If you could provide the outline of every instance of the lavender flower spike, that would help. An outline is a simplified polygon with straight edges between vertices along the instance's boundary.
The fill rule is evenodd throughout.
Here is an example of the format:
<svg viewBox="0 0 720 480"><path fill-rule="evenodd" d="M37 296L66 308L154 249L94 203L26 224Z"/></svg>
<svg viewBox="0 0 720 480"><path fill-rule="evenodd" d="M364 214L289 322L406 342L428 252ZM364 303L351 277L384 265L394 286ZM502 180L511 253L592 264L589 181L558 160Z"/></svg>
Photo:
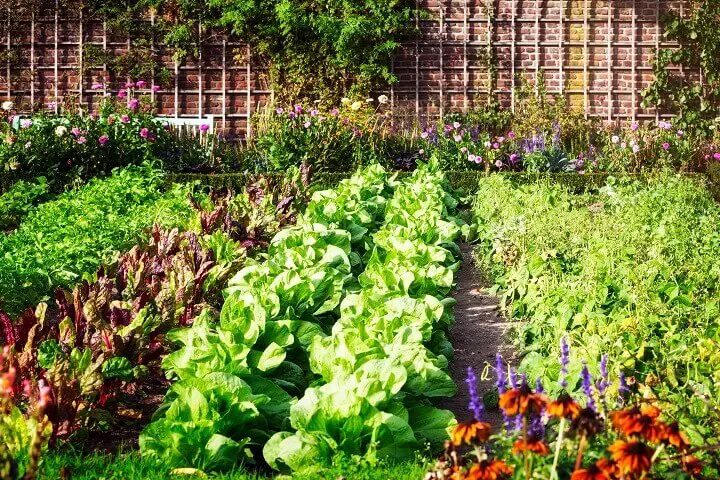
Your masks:
<svg viewBox="0 0 720 480"><path fill-rule="evenodd" d="M601 380L598 385L599 394L603 395L609 385L608 358L609 358L608 354L603 354L601 358L600 365Z"/></svg>
<svg viewBox="0 0 720 480"><path fill-rule="evenodd" d="M583 390L587 398L587 407L593 410L597 410L596 409L592 385L592 378L586 364L582 368L582 382Z"/></svg>
<svg viewBox="0 0 720 480"><path fill-rule="evenodd" d="M539 377L537 377L536 380L536 393L544 393L544 389L542 381L543 380Z"/></svg>
<svg viewBox="0 0 720 480"><path fill-rule="evenodd" d="M475 421L481 421L483 414L483 404L479 396L477 388L477 378L472 368L468 366L466 382L468 386L469 396L470 396L469 409L473 414Z"/></svg>

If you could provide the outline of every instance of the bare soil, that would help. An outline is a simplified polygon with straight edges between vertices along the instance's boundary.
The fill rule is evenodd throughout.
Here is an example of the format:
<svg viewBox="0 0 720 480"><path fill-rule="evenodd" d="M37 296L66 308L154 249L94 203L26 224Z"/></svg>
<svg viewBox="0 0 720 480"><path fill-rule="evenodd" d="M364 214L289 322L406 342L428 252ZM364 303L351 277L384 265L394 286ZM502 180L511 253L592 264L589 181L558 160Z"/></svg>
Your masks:
<svg viewBox="0 0 720 480"><path fill-rule="evenodd" d="M481 396L494 390L496 377L494 372L495 358L498 352L508 361L512 362L513 357L507 334L508 330L513 324L505 319L498 310L498 298L488 293L477 269L472 254L472 245L461 243L462 265L456 276L456 284L454 295L456 303L454 310L456 320L449 332L449 339L455 350L455 355L449 366L450 374L458 386L458 393L453 397L444 400L440 406L453 412L459 422L469 421L473 415L468 409L469 397L466 379L468 367L472 367L478 378L478 390ZM498 428L501 424L502 418L497 408L487 409L485 419Z"/></svg>

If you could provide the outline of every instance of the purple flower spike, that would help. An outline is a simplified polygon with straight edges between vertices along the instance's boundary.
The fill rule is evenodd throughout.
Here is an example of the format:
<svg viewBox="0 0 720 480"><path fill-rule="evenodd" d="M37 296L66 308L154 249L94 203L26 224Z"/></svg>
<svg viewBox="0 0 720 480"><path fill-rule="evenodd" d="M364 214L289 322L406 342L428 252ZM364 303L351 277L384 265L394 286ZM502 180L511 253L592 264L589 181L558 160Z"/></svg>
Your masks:
<svg viewBox="0 0 720 480"><path fill-rule="evenodd" d="M536 380L536 393L544 393L544 388L542 383L542 379L539 377L537 377Z"/></svg>
<svg viewBox="0 0 720 480"><path fill-rule="evenodd" d="M505 393L507 384L507 381L505 375L505 369L504 362L501 355L498 352L496 355L496 372L497 380L496 384L499 394Z"/></svg>
<svg viewBox="0 0 720 480"><path fill-rule="evenodd" d="M469 396L470 396L469 409L473 414L475 421L481 421L483 414L483 404L479 396L477 388L477 378L472 368L468 366L466 382L468 386Z"/></svg>
<svg viewBox="0 0 720 480"><path fill-rule="evenodd" d="M519 386L518 381L517 374L515 370L511 368L509 373L509 377L510 383L511 388L515 388Z"/></svg>
<svg viewBox="0 0 720 480"><path fill-rule="evenodd" d="M582 371L582 381L583 391L587 398L587 407L593 409L591 410L596 410L596 407L593 393L592 382L592 378L586 364L584 365Z"/></svg>
<svg viewBox="0 0 720 480"><path fill-rule="evenodd" d="M559 385L564 389L567 389L568 384L567 380L570 351L569 345L565 336L563 336L561 340L561 355L560 362L561 366L560 379Z"/></svg>
<svg viewBox="0 0 720 480"><path fill-rule="evenodd" d="M601 358L600 365L601 380L598 385L598 389L601 395L603 395L610 384L609 383L608 360L609 358L608 354L603 354Z"/></svg>

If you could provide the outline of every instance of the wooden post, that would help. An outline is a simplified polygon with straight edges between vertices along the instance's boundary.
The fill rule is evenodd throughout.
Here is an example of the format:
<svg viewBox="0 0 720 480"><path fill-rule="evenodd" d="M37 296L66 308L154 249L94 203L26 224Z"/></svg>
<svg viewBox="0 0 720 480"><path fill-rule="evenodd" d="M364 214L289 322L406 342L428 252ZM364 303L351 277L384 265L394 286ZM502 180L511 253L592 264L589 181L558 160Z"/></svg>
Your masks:
<svg viewBox="0 0 720 480"><path fill-rule="evenodd" d="M444 67L443 63L444 55L443 41L444 37L444 15L443 0L441 0L440 3L439 37L439 71L440 79L439 104L440 118L442 118L444 113Z"/></svg>
<svg viewBox="0 0 720 480"><path fill-rule="evenodd" d="M516 7L515 0L512 0L511 5L511 76L511 109L514 114L515 111L515 79L516 49Z"/></svg>
<svg viewBox="0 0 720 480"><path fill-rule="evenodd" d="M83 39L84 35L83 18L83 13L81 5L79 15L79 42L78 46L79 50L79 55L78 59L79 63L78 89L79 107L79 113L82 117L83 112L82 108L84 92L84 62L83 58L84 54L84 44Z"/></svg>
<svg viewBox="0 0 720 480"><path fill-rule="evenodd" d="M564 91L564 41L563 43L564 35L564 0L560 0L559 23L558 48L559 56L559 93L562 97Z"/></svg>
<svg viewBox="0 0 720 480"><path fill-rule="evenodd" d="M539 64L540 54L539 50L540 38L540 0L535 0L535 38L534 42L535 58L535 63L534 67L535 73L535 84L534 88L536 97L539 93Z"/></svg>
<svg viewBox="0 0 720 480"><path fill-rule="evenodd" d="M202 27L201 18L198 21L198 118L202 118L204 110L203 99L203 92L202 53Z"/></svg>
<svg viewBox="0 0 720 480"><path fill-rule="evenodd" d="M415 47L414 51L415 61L415 105L416 119L420 120L419 119L420 113L420 95L419 91L420 89L419 66L419 34L415 36ZM419 33L419 0L415 0L415 8L416 12L415 19L415 26Z"/></svg>
<svg viewBox="0 0 720 480"><path fill-rule="evenodd" d="M223 37L222 48L222 113L222 128L224 133L226 127L227 117L227 113L226 78L226 58L227 42L227 38Z"/></svg>
<svg viewBox="0 0 720 480"><path fill-rule="evenodd" d="M607 44L606 48L607 76L607 119L610 124L612 122L613 114L613 88L614 78L612 66L612 42L614 33L613 24L613 8L612 1L608 1L607 30Z"/></svg>
<svg viewBox="0 0 720 480"><path fill-rule="evenodd" d="M463 30L464 34L463 49L463 111L466 112L468 108L468 83L469 79L468 70L468 54L467 50L469 39L468 7L468 0L464 0L463 17Z"/></svg>
<svg viewBox="0 0 720 480"><path fill-rule="evenodd" d="M31 112L34 112L35 104L35 12L33 11L31 15L31 34L30 57L30 108Z"/></svg>
<svg viewBox="0 0 720 480"><path fill-rule="evenodd" d="M151 87L151 102L154 104L156 100L155 83L156 72L155 71L155 60L156 54L155 37L156 12L153 6L150 13L151 31L151 37L150 52L152 65L151 68L151 77L150 81Z"/></svg>
<svg viewBox="0 0 720 480"><path fill-rule="evenodd" d="M54 106L53 110L56 115L58 114L59 92L59 44L58 40L59 32L59 0L55 0L54 21L54 64L53 68L54 82Z"/></svg>
<svg viewBox="0 0 720 480"><path fill-rule="evenodd" d="M250 137L252 133L251 121L252 109L251 103L252 101L252 81L251 74L252 76L251 65L251 51L249 45L247 47L246 72L247 91L246 96L246 138Z"/></svg>
<svg viewBox="0 0 720 480"><path fill-rule="evenodd" d="M632 0L632 15L631 20L632 36L631 45L632 67L632 82L631 87L632 109L632 121L636 121L636 106L637 108L636 99L637 76L636 53L636 42L637 38L636 31L636 1Z"/></svg>
<svg viewBox="0 0 720 480"><path fill-rule="evenodd" d="M655 55L657 59L660 49L660 38L661 34L660 27L660 0L655 0L655 22L656 26L655 31ZM660 113L659 108L656 104L655 111L656 122L659 122L660 118Z"/></svg>
<svg viewBox="0 0 720 480"><path fill-rule="evenodd" d="M589 47L588 43L589 41L588 0L584 0L583 23L584 36L583 55L583 75L584 115L587 120L589 111L589 76L588 72L589 52Z"/></svg>

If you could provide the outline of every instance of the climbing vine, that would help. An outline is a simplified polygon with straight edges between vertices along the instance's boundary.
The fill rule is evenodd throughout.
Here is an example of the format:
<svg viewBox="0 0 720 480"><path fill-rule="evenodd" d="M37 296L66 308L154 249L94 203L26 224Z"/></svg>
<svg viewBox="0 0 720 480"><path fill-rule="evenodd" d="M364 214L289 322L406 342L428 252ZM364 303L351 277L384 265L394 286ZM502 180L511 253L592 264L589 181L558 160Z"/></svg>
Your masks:
<svg viewBox="0 0 720 480"><path fill-rule="evenodd" d="M683 17L676 11L670 11L662 18L666 38L680 43L683 48L673 48L661 49L654 61L654 81L643 93L645 106L655 106L664 112L676 113L678 118L677 122L681 128L696 129L710 135L720 127L717 120L720 115L720 36L717 31L720 20L720 0L704 0L692 2L690 13ZM671 66L684 66L684 75L670 70ZM688 75L691 71L702 72L702 82L700 75Z"/></svg>
<svg viewBox="0 0 720 480"><path fill-rule="evenodd" d="M282 97L309 96L331 102L350 94L364 94L379 86L397 81L391 70L391 57L404 41L416 32L413 0L59 0L62 12L82 12L83 22L102 21L108 35L114 39L131 39L123 52L88 43L83 52L83 66L86 71L102 65L114 79L122 81L126 78L154 78L159 85L170 81L173 75L166 67L169 54L178 64L199 56L201 43L217 42L220 36L229 35L229 40L249 45L253 59L246 58L247 50L243 48L231 53L237 60L258 62L265 68L270 85ZM11 12L13 19L27 19L32 16L54 11L56 0L0 0L0 9ZM0 34L6 35L6 28L12 28L13 21L0 25ZM23 34L11 31L11 36Z"/></svg>

